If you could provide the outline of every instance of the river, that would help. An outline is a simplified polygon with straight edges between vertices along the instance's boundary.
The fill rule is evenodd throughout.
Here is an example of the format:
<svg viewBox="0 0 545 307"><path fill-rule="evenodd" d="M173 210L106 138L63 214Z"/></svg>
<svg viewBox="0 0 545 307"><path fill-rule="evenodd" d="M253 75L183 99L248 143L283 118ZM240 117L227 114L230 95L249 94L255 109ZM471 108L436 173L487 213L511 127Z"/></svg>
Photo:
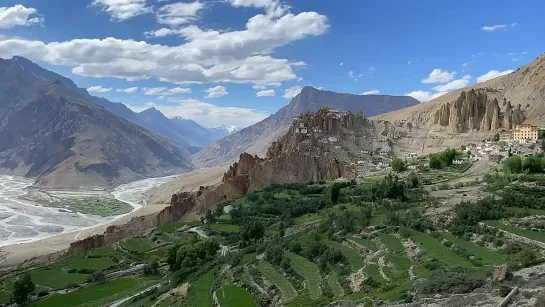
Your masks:
<svg viewBox="0 0 545 307"><path fill-rule="evenodd" d="M0 175L0 247L13 244L30 242L65 233L75 232L107 224L128 214L106 217L66 211L58 208L45 207L36 202L22 199L28 192L26 188L32 185L34 181L31 179L14 176ZM161 184L172 180L177 176L168 176L141 180L118 186L110 193L117 199L129 204L134 208L131 212L143 206L142 199L146 191ZM89 194L82 191L83 196ZM77 190L71 193L77 195Z"/></svg>

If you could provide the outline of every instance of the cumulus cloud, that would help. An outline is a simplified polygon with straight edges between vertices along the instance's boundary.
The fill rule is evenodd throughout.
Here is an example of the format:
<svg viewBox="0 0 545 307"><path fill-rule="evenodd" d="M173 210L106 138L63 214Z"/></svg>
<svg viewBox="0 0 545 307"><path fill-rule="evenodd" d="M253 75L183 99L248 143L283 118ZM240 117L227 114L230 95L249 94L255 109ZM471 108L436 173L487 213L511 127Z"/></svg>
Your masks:
<svg viewBox="0 0 545 307"><path fill-rule="evenodd" d="M38 14L38 11L34 8L28 8L22 5L18 4L12 7L0 7L0 29L10 29L16 26L29 26L43 23L44 20L42 16Z"/></svg>
<svg viewBox="0 0 545 307"><path fill-rule="evenodd" d="M119 21L123 21L134 17L152 12L152 8L146 5L146 0L95 0L92 2L92 6L102 7L104 11L110 15L112 19Z"/></svg>
<svg viewBox="0 0 545 307"><path fill-rule="evenodd" d="M375 89L372 90L364 92L361 94L359 95L375 95L380 93L379 90Z"/></svg>
<svg viewBox="0 0 545 307"><path fill-rule="evenodd" d="M143 88L144 92L145 95L152 96L168 96L178 94L182 94L191 93L191 89L189 88L175 87L176 88L159 87L156 87L152 88Z"/></svg>
<svg viewBox="0 0 545 307"><path fill-rule="evenodd" d="M509 74L513 72L513 70L497 71L499 70L491 70L485 74L480 76L477 78L477 82L483 82L502 76Z"/></svg>
<svg viewBox="0 0 545 307"><path fill-rule="evenodd" d="M102 93L109 92L113 89L110 87L111 88L106 88L99 85L100 86L94 86L87 88L87 91L89 92Z"/></svg>
<svg viewBox="0 0 545 307"><path fill-rule="evenodd" d="M193 2L181 2L169 4L162 7L158 9L156 14L158 23L163 24L170 26L180 26L194 21L198 19L199 10L200 12L204 7L204 3L200 1L195 1Z"/></svg>
<svg viewBox="0 0 545 307"><path fill-rule="evenodd" d="M275 58L271 55L276 48L308 37L324 34L329 26L327 17L314 12L303 12L293 14L288 11L269 10L264 14L259 14L250 18L243 30L226 31L204 30L194 25L178 29L184 40L183 44L176 46L168 46L127 39L119 39L110 37L102 39L77 39L60 42L46 42L15 38L0 38L0 57L10 57L18 55L56 65L71 66L74 74L92 77L112 77L130 80L142 80L154 77L162 81L178 83L195 83L222 82L251 83L258 84L280 82L298 79L292 68L303 63L280 58Z"/></svg>
<svg viewBox="0 0 545 307"><path fill-rule="evenodd" d="M131 88L120 89L116 89L116 92L131 93L135 93L138 89L138 87L129 87Z"/></svg>
<svg viewBox="0 0 545 307"><path fill-rule="evenodd" d="M208 94L204 97L209 98L215 98L224 96L228 95L228 91L227 90L224 86L218 86L220 85L213 87L206 90L204 91Z"/></svg>
<svg viewBox="0 0 545 307"><path fill-rule="evenodd" d="M293 98L294 97L300 93L302 89L302 87L298 86L294 86L285 90L284 93L283 97L289 99Z"/></svg>
<svg viewBox="0 0 545 307"><path fill-rule="evenodd" d="M433 89L438 92L447 92L459 89L468 86L470 82L471 76L469 75L465 75L460 79L454 80L448 83L436 86Z"/></svg>
<svg viewBox="0 0 545 307"><path fill-rule="evenodd" d="M257 92L256 95L257 97L274 96L276 95L275 90L271 89L272 90L265 90Z"/></svg>
<svg viewBox="0 0 545 307"><path fill-rule="evenodd" d="M457 72L452 72L444 71L440 69L433 69L433 71L429 74L428 78L421 80L422 83L446 83L452 80L453 80L454 76Z"/></svg>
<svg viewBox="0 0 545 307"><path fill-rule="evenodd" d="M426 102L433 99L445 94L447 93L445 92L443 92L431 93L427 91L417 90L419 91L415 91L405 94L405 96L409 96L414 98L422 102Z"/></svg>
<svg viewBox="0 0 545 307"><path fill-rule="evenodd" d="M232 126L237 126L241 128L246 127L262 120L269 116L269 113L254 110L249 108L231 107L223 107L193 99L185 99L174 105L155 105L154 107L170 118L177 116L185 118L191 119L206 127L210 127L219 125ZM139 106L127 105L134 111L139 112L148 108L150 106Z"/></svg>
<svg viewBox="0 0 545 307"><path fill-rule="evenodd" d="M493 32L499 30L508 28L507 27L507 26L503 24L498 24L500 25L483 26L481 29L486 32Z"/></svg>
<svg viewBox="0 0 545 307"><path fill-rule="evenodd" d="M277 0L229 0L229 2L232 6L237 7L254 7L258 8L265 7L269 7L274 4L278 2Z"/></svg>

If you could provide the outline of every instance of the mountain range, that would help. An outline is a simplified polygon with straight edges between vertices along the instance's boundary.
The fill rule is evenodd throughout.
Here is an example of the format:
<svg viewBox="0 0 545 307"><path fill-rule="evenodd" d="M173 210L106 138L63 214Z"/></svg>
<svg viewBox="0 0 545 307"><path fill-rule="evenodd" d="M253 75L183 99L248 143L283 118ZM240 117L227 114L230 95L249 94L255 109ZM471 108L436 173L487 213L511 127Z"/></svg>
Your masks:
<svg viewBox="0 0 545 307"><path fill-rule="evenodd" d="M169 175L187 171L194 168L189 159L191 149L174 145L164 137L159 136L140 126L117 115L90 99L88 94L74 90L75 84L67 79L58 79L52 82L19 64L21 59L9 60L0 60L0 140L0 173L17 175L36 178L37 185L56 187L107 186L148 177Z"/></svg>
<svg viewBox="0 0 545 307"><path fill-rule="evenodd" d="M263 120L253 125L231 134L217 141L198 152L191 158L194 164L201 167L211 167L230 163L237 158L243 152L254 154L263 155L270 144L287 132L294 118L304 113L317 111L320 107L325 106L335 109L353 112L362 112L366 116L372 116L393 111L420 104L418 100L408 96L370 95L354 95L320 90L307 86L284 107L277 112Z"/></svg>
<svg viewBox="0 0 545 307"><path fill-rule="evenodd" d="M159 111L153 108L148 109L138 113L133 111L124 104L117 102L112 102L104 98L90 95L86 89L78 87L72 80L54 72L46 69L31 61L22 57L13 57L10 61L20 66L25 70L45 80L52 82L59 81L66 87L78 93L83 97L96 103L104 107L113 113L123 118L171 140L176 144L186 148L193 153L197 151L201 148L229 134L228 129L208 129L191 120L178 117L170 119L165 116Z"/></svg>

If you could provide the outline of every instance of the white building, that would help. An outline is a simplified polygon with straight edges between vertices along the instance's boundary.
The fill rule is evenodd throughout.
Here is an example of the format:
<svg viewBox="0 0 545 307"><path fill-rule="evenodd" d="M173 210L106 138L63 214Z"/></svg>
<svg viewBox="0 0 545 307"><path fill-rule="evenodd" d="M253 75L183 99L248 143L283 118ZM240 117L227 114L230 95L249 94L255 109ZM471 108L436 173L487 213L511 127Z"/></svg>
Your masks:
<svg viewBox="0 0 545 307"><path fill-rule="evenodd" d="M227 214L231 212L230 211L234 208L233 207L232 205L228 205L223 208L223 212Z"/></svg>
<svg viewBox="0 0 545 307"><path fill-rule="evenodd" d="M418 157L417 153L413 152L407 154L407 158L414 158Z"/></svg>
<svg viewBox="0 0 545 307"><path fill-rule="evenodd" d="M365 163L365 162L360 160L360 161L357 162L358 165L364 165Z"/></svg>
<svg viewBox="0 0 545 307"><path fill-rule="evenodd" d="M454 166L455 165L459 165L464 163L465 161L465 159L457 158L456 157L453 161Z"/></svg>
<svg viewBox="0 0 545 307"><path fill-rule="evenodd" d="M329 142L334 143L332 142L337 142L338 140L338 138L336 137L330 137L328 138Z"/></svg>
<svg viewBox="0 0 545 307"><path fill-rule="evenodd" d="M417 165L409 165L407 168L407 169L412 170L417 170Z"/></svg>

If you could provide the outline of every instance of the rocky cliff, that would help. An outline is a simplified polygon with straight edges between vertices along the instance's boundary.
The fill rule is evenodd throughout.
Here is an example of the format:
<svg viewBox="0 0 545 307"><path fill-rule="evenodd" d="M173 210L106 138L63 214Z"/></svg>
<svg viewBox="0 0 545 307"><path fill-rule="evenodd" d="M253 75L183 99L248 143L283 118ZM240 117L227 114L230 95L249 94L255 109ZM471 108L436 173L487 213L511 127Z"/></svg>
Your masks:
<svg viewBox="0 0 545 307"><path fill-rule="evenodd" d="M545 53L533 61L511 73L485 82L475 84L443 95L428 102L385 114L380 115L375 118L393 122L402 120L410 122L417 128L457 133L476 132L481 132L485 134L490 134L499 129L513 129L517 124L524 123L539 125L545 120Z"/></svg>
<svg viewBox="0 0 545 307"><path fill-rule="evenodd" d="M469 132L474 130L483 131L493 131L501 128L509 130L522 123L525 117L521 109L520 103L516 108L511 107L511 102L504 98L501 107L497 98L491 99L488 97L486 89L472 89L468 91L462 91L459 96L455 101L444 104L435 112L434 124L448 128L450 132L459 133Z"/></svg>
<svg viewBox="0 0 545 307"><path fill-rule="evenodd" d="M403 96L375 95L358 95L319 90L308 86L303 88L300 94L293 98L289 104L262 121L219 140L199 152L192 157L192 161L198 166L205 167L211 167L229 163L237 159L242 152L246 152L263 156L271 143L277 140L287 132L294 118L304 113L317 111L320 107L325 106L335 109L353 112L362 112L367 117L400 109L419 104L419 101L411 97Z"/></svg>

